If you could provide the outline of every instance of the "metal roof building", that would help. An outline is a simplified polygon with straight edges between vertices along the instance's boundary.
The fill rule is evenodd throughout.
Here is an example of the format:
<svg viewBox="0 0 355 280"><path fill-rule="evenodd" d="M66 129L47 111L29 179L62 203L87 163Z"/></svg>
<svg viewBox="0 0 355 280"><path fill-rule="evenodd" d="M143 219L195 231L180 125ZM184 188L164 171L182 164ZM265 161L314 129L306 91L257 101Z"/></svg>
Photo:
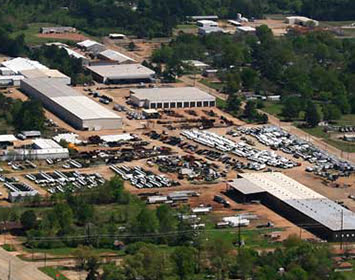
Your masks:
<svg viewBox="0 0 355 280"><path fill-rule="evenodd" d="M45 107L57 115L62 119L77 129L86 130L119 129L122 125L122 119L116 114L70 87L56 80L45 78L40 78L36 79L26 79L21 81L21 89L32 97L41 100Z"/></svg>
<svg viewBox="0 0 355 280"><path fill-rule="evenodd" d="M42 34L59 33L73 33L77 31L76 28L68 26L56 26L52 27L42 27L41 26L40 31Z"/></svg>
<svg viewBox="0 0 355 280"><path fill-rule="evenodd" d="M98 65L86 66L92 73L95 80L102 83L119 83L140 82L151 82L155 73L154 71L140 64L121 64L119 65L116 64L112 65Z"/></svg>
<svg viewBox="0 0 355 280"><path fill-rule="evenodd" d="M109 49L103 51L98 54L98 57L105 60L114 61L120 63L120 64L123 63L136 62L133 59L119 52Z"/></svg>
<svg viewBox="0 0 355 280"><path fill-rule="evenodd" d="M135 89L130 90L131 94L130 99L136 106L141 107L153 109L160 108L182 108L205 107L211 107L215 106L216 98L213 96L197 88L193 87L181 87L177 88L157 88Z"/></svg>
<svg viewBox="0 0 355 280"><path fill-rule="evenodd" d="M77 43L78 46L83 49L89 52L95 53L96 54L106 49L106 47L102 44L95 41L90 40L87 40Z"/></svg>
<svg viewBox="0 0 355 280"><path fill-rule="evenodd" d="M281 173L277 172L269 172L267 173L243 173L238 175L242 178L228 182L230 189L237 191L237 193L250 199L260 199L262 203L284 216L288 219L312 232L322 238L328 240L342 240L355 241L355 213L345 208L331 200Z"/></svg>
<svg viewBox="0 0 355 280"><path fill-rule="evenodd" d="M40 70L46 69L50 69L37 61L31 60L26 58L18 57L13 59L3 62L2 61L2 66L3 66L9 69L13 72L17 74L21 74L21 71L27 70L31 70L42 69Z"/></svg>
<svg viewBox="0 0 355 280"><path fill-rule="evenodd" d="M29 79L40 78L48 78L55 79L62 82L67 85L71 84L71 78L66 75L55 69L35 69L33 70L25 70L21 71L21 74L27 78Z"/></svg>

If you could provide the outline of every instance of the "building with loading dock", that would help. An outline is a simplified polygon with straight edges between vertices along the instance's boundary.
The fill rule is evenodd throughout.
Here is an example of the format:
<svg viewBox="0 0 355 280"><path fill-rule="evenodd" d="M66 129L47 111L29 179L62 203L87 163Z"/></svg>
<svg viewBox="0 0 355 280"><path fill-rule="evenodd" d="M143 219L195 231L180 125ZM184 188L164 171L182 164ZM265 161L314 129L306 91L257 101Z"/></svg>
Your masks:
<svg viewBox="0 0 355 280"><path fill-rule="evenodd" d="M237 200L245 201L259 201L266 206L285 218L321 238L328 241L334 241L355 242L355 213L347 209L333 201L279 172L267 172L265 173L244 173L238 174L238 178L228 183L228 194Z"/></svg>
<svg viewBox="0 0 355 280"><path fill-rule="evenodd" d="M130 90L131 93L130 98L132 104L138 107L142 107L148 109L165 109L184 108L207 107L214 107L216 104L216 98L213 96L197 88L193 87L180 87L178 88L157 88L135 89Z"/></svg>

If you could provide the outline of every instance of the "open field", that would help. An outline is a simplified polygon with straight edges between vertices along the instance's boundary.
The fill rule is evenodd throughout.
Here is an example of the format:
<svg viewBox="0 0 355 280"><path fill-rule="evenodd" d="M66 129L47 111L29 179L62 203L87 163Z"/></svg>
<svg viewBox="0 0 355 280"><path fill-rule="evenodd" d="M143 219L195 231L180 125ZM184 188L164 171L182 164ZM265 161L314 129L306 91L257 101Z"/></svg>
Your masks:
<svg viewBox="0 0 355 280"><path fill-rule="evenodd" d="M78 41L87 39L89 36L83 32L79 33L75 33L53 34L40 34L39 32L41 27L46 26L56 26L55 24L49 23L31 23L33 24L28 24L26 29L20 30L15 32L10 35L13 37L15 37L21 34L24 34L26 44L31 45L37 45L50 42L59 42L72 44Z"/></svg>

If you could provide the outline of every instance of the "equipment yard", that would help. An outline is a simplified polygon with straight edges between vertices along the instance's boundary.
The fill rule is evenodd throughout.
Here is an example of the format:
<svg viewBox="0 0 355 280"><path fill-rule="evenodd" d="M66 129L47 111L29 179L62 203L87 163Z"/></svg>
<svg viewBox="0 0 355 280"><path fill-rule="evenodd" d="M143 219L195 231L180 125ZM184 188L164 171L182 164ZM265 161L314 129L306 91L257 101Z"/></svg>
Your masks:
<svg viewBox="0 0 355 280"><path fill-rule="evenodd" d="M81 72L74 79L32 60L20 58L3 62L0 70L20 78L18 85L16 78L0 93L16 113L22 105L37 101L43 113L43 123L33 128L25 121L38 113L34 110L22 116L27 129L17 129L16 119L3 113L4 121L14 124L0 136L0 206L15 212L4 212L4 249L13 250L24 259L36 262L34 266L26 265L25 270L37 269L40 261L52 262L56 270L64 261L70 263L70 267L62 273L72 279L81 279L81 272L87 264L77 264L87 248L95 250L95 256L102 259L102 263L123 263L132 251L140 251L135 241L151 243L163 241L161 251L171 244L179 244L179 238L187 238L185 244L195 244L220 239L229 242L235 255L244 245L264 253L282 247L284 241L296 237L316 244L326 242L353 242L355 238L355 153L346 154L286 122L263 112L263 106L254 108L257 119L250 119L239 113L248 106L247 99L241 99L238 110L228 108L231 96L226 93L216 69L205 69L208 65L197 60L188 60L204 68L196 71L183 64L178 66L188 71L173 82L161 77L161 73L167 65L150 61L155 49L170 41L131 39L122 34L114 33L104 38L102 42L91 41L82 34L52 27L37 37L85 41L70 46L53 42L54 47L65 49L70 57L79 57ZM250 27L239 32L251 32L263 24L269 25L276 37L285 34L289 26L284 20L267 19L250 21ZM236 31L241 24L233 20L219 20L218 24L228 32ZM202 26L193 33L211 30ZM26 223L25 214L33 218L32 223ZM55 269L48 274L60 275ZM197 24L212 23L209 19ZM11 243L6 245L6 237ZM48 227L44 232L41 227Z"/></svg>

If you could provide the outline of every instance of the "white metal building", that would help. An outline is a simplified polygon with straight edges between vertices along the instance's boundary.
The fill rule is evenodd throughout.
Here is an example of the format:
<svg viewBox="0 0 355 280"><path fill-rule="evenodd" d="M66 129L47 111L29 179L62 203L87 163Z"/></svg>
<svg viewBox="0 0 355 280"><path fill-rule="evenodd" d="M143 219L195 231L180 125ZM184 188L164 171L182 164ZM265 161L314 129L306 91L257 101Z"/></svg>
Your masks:
<svg viewBox="0 0 355 280"><path fill-rule="evenodd" d="M155 74L154 71L140 64L121 64L119 65L116 64L112 65L98 65L86 66L92 73L95 80L99 82L108 84L112 83L116 83L143 82L151 82Z"/></svg>
<svg viewBox="0 0 355 280"><path fill-rule="evenodd" d="M106 47L102 44L95 41L89 40L87 40L77 43L78 47L85 50L86 51L94 53L98 53L106 49Z"/></svg>
<svg viewBox="0 0 355 280"><path fill-rule="evenodd" d="M286 23L293 25L298 24L296 25L301 25L306 26L310 23L315 25L313 26L318 26L319 24L319 22L317 20L311 19L307 17L301 16L289 16L291 17L286 17Z"/></svg>
<svg viewBox="0 0 355 280"><path fill-rule="evenodd" d="M20 81L25 78L24 76L20 75L11 75L9 76L0 76L0 87L1 87L16 86L14 87L20 86Z"/></svg>
<svg viewBox="0 0 355 280"><path fill-rule="evenodd" d="M342 240L355 241L355 213L345 208L333 201L279 172L268 172L266 173L243 173L239 174L240 179L236 179L229 183L230 188L235 190L241 195L249 196L252 200L256 198L291 221L327 240Z"/></svg>
<svg viewBox="0 0 355 280"><path fill-rule="evenodd" d="M237 25L236 30L238 33L250 34L254 34L256 32L256 28L249 26L238 26Z"/></svg>
<svg viewBox="0 0 355 280"><path fill-rule="evenodd" d="M118 129L122 127L122 118L111 111L75 90L59 81L46 78L41 78L37 79L26 79L21 81L21 89L31 97L38 99L43 103L46 108L71 125L76 129L87 130Z"/></svg>
<svg viewBox="0 0 355 280"><path fill-rule="evenodd" d="M42 64L37 61L31 60L26 58L18 57L16 58L2 62L2 66L3 66L9 69L14 73L17 74L21 74L21 71L28 70L34 70L39 69L41 70L46 69L48 70L49 68Z"/></svg>
<svg viewBox="0 0 355 280"><path fill-rule="evenodd" d="M59 34L60 33L73 33L77 31L76 28L68 26L55 26L53 27L42 27L40 28L40 32L43 34L48 34L55 33Z"/></svg>
<svg viewBox="0 0 355 280"><path fill-rule="evenodd" d="M198 25L196 26L203 27L218 27L218 23L214 21L210 20L198 20L196 24Z"/></svg>
<svg viewBox="0 0 355 280"><path fill-rule="evenodd" d="M26 78L46 78L44 77L51 78L60 80L66 84L70 84L72 79L59 71L55 69L50 69L44 65L37 61L31 60L27 58L18 57L4 62L1 64L7 69L16 75L7 77L11 77L13 85L19 85L19 80L23 79L22 75ZM2 79L5 80L5 78Z"/></svg>
<svg viewBox="0 0 355 280"><path fill-rule="evenodd" d="M216 98L213 96L197 88L193 87L181 87L177 88L157 88L135 89L131 89L130 92L131 92L130 99L135 106L154 109L165 108L182 108L205 107L211 107L215 106Z"/></svg>
<svg viewBox="0 0 355 280"><path fill-rule="evenodd" d="M119 64L126 63L131 63L136 61L133 59L119 52L109 49L103 51L98 54L98 58L110 61L118 62Z"/></svg>
<svg viewBox="0 0 355 280"><path fill-rule="evenodd" d="M225 33L225 30L219 27L199 27L198 32L198 34L202 36L207 35L213 33Z"/></svg>
<svg viewBox="0 0 355 280"><path fill-rule="evenodd" d="M67 85L71 84L71 78L66 75L55 69L36 69L32 70L25 70L21 71L21 74L27 78L29 79L40 78L48 78L55 79L58 81L60 81Z"/></svg>

